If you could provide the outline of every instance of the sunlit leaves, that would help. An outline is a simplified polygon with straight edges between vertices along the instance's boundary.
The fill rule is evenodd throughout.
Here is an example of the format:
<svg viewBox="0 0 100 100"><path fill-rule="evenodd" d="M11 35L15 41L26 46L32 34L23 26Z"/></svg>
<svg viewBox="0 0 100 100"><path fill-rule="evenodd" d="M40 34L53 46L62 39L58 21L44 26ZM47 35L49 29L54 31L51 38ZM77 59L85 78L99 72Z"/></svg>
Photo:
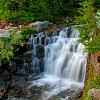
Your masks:
<svg viewBox="0 0 100 100"><path fill-rule="evenodd" d="M9 46L6 45L4 41L0 40L0 60L1 60L5 62L9 62L13 56L13 48Z"/></svg>
<svg viewBox="0 0 100 100"><path fill-rule="evenodd" d="M99 24L98 22L100 21L100 17L99 19L100 16L97 16L99 14L95 12L95 9L93 5L94 4L94 0L86 0L79 5L81 5L81 9L80 7L79 10L80 16L76 17L76 23L82 25L78 27L78 28L80 32L80 38L81 36L80 42L81 42L86 46L86 50L89 52L94 52L98 50L100 50L100 35L99 37L100 33L100 27L98 26Z"/></svg>
<svg viewBox="0 0 100 100"><path fill-rule="evenodd" d="M14 30L9 34L11 35L0 40L0 60L6 63L6 62L10 62L13 57L18 50L26 44L26 39L28 39L31 35L32 34L34 33L34 29L31 27L23 27L21 30L21 32L16 32L18 31Z"/></svg>

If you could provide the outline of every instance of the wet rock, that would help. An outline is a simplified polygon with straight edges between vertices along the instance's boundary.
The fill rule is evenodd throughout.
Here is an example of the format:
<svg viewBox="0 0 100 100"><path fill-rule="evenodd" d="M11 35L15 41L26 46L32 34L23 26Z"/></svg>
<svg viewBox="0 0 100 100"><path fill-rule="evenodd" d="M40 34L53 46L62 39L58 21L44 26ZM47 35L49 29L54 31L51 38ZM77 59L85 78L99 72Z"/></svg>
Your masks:
<svg viewBox="0 0 100 100"><path fill-rule="evenodd" d="M9 79L10 81L10 73L9 72L5 70L2 75L1 78L2 81L7 82Z"/></svg>
<svg viewBox="0 0 100 100"><path fill-rule="evenodd" d="M15 73L17 72L17 65L13 60L12 65L12 72Z"/></svg>
<svg viewBox="0 0 100 100"><path fill-rule="evenodd" d="M24 75L26 75L28 71L29 67L28 69L28 64L26 63L24 59L20 58L17 58L16 60L15 58L12 64L13 67L12 68L13 74Z"/></svg>
<svg viewBox="0 0 100 100"><path fill-rule="evenodd" d="M63 25L53 25L53 27L48 29L49 30L45 30L46 37L47 36L52 36L53 34L53 33L57 32L57 36L59 33L61 29L62 31Z"/></svg>
<svg viewBox="0 0 100 100"><path fill-rule="evenodd" d="M28 100L30 99L20 98L16 98L13 96L9 96L7 100Z"/></svg>
<svg viewBox="0 0 100 100"><path fill-rule="evenodd" d="M23 100L25 99L20 99L16 98L13 96L9 96L7 100Z"/></svg>
<svg viewBox="0 0 100 100"><path fill-rule="evenodd" d="M100 100L100 89L90 89L88 93L88 95L90 98L91 96L93 100Z"/></svg>
<svg viewBox="0 0 100 100"><path fill-rule="evenodd" d="M44 45L45 43L45 36L42 36L41 39L41 44Z"/></svg>
<svg viewBox="0 0 100 100"><path fill-rule="evenodd" d="M20 65L16 67L16 71L12 71L16 73L13 74L21 75L25 75L23 76L27 75L30 68L29 69L28 63L24 62L23 64L18 64Z"/></svg>
<svg viewBox="0 0 100 100"><path fill-rule="evenodd" d="M15 76L13 76L13 80L14 78L12 85L11 91L10 91L8 100L39 100L40 97L42 93L42 87L32 86L29 88L29 84L26 80L25 82L26 79L24 78L26 77L20 76L20 78ZM34 77L34 76L35 75L31 76Z"/></svg>
<svg viewBox="0 0 100 100"><path fill-rule="evenodd" d="M15 57L14 58L14 62L17 64L22 64L23 63L25 59L23 55Z"/></svg>
<svg viewBox="0 0 100 100"><path fill-rule="evenodd" d="M29 26L33 26L31 27L36 28L34 29L38 32L40 32L44 30L48 29L51 24L49 24L49 21L42 21L44 22L36 21L38 22L30 23Z"/></svg>
<svg viewBox="0 0 100 100"><path fill-rule="evenodd" d="M26 74L25 69L19 69L16 73L17 75L21 75L25 76Z"/></svg>
<svg viewBox="0 0 100 100"><path fill-rule="evenodd" d="M68 100L79 100L80 96L81 98L82 92L76 91L75 91L74 93L68 96Z"/></svg>
<svg viewBox="0 0 100 100"><path fill-rule="evenodd" d="M39 79L43 77L43 73L42 73L38 75L34 74L29 75L28 80L29 81L31 81Z"/></svg>
<svg viewBox="0 0 100 100"><path fill-rule="evenodd" d="M11 92L10 90L9 95L11 95L17 98L21 98L23 97L23 96L26 92L27 84L26 77L22 76L13 76L13 80L11 88ZM18 99L18 100L19 100L20 99Z"/></svg>
<svg viewBox="0 0 100 100"><path fill-rule="evenodd" d="M36 48L36 57L40 59L43 58L44 58L44 46L42 45L37 45Z"/></svg>
<svg viewBox="0 0 100 100"><path fill-rule="evenodd" d="M13 65L13 73L19 75L24 75L28 74L29 71L32 66L32 58L33 52L32 51L28 52L24 53L26 54L20 55L14 58Z"/></svg>
<svg viewBox="0 0 100 100"><path fill-rule="evenodd" d="M40 67L39 65L40 71L40 72L44 72L44 59L41 59L40 62Z"/></svg>
<svg viewBox="0 0 100 100"><path fill-rule="evenodd" d="M28 51L30 52L26 52L24 55L26 64L27 62L29 66L30 65L32 61L32 57L33 53L32 51Z"/></svg>
<svg viewBox="0 0 100 100"><path fill-rule="evenodd" d="M76 90L72 89L74 90L70 89L69 89L64 91L63 91L59 93L58 94L53 96L48 99L49 100L79 100L79 98L82 94L83 93L79 90L74 89Z"/></svg>

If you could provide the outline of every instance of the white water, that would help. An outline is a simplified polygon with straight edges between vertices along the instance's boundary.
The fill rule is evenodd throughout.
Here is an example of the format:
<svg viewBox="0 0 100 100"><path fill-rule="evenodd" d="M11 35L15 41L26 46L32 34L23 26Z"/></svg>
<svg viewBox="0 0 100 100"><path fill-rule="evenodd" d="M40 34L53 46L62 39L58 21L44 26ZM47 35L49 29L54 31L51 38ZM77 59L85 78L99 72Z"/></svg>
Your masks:
<svg viewBox="0 0 100 100"><path fill-rule="evenodd" d="M37 80L33 81L33 85L43 86L47 85L48 88L45 89L42 95L42 100L49 100L47 99L54 95L55 95L60 92L71 88L78 88L82 89L84 87L84 83L86 70L87 59L87 55L84 51L84 46L80 43L77 42L77 41L79 38L79 32L77 30L73 29L71 29L71 33L69 36L68 32L69 28L66 28L61 31L60 31L58 36L46 37L44 41L45 47L45 59L44 70L44 74L42 78ZM39 44L41 44L41 37L43 36L40 36L39 39ZM34 59L33 62L35 62ZM40 33L39 35L41 35Z"/></svg>

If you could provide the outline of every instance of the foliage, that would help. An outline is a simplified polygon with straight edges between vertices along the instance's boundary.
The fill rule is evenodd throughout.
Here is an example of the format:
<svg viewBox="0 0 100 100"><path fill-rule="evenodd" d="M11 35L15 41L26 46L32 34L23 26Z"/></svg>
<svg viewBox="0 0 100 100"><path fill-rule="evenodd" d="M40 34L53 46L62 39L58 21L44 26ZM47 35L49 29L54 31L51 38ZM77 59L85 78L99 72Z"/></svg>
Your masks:
<svg viewBox="0 0 100 100"><path fill-rule="evenodd" d="M33 35L34 33L34 29L33 28L28 26L29 27L26 26L22 28L20 32L18 32L15 30L13 30L10 34L10 36L3 38L5 39L0 40L0 60L4 62L2 63L7 63L11 62L12 59L15 54L20 48L21 47L23 47L26 43L26 39L28 39L32 33Z"/></svg>
<svg viewBox="0 0 100 100"><path fill-rule="evenodd" d="M69 15L72 16L76 14L76 15L78 14L77 9L78 8L80 7L79 3L83 2L85 0L0 0L0 18L9 21L7 22L18 23L25 23L34 21L39 20L49 20L54 22L57 21L57 17L66 16L66 15L69 16ZM95 2L95 7L99 8L99 0L94 0ZM58 20L59 22L59 19Z"/></svg>
<svg viewBox="0 0 100 100"><path fill-rule="evenodd" d="M76 28L78 28L80 32L80 37L81 37L79 41L80 42L81 42L85 45L86 49L86 51L90 52L91 53L95 52L96 51L100 50L100 25L99 27L100 23L99 25L100 20L100 16L98 15L99 11L99 9L97 14L96 11L97 13L97 9L95 9L94 4L94 0L85 0L84 2L80 3L81 7L80 9L79 7L79 10L80 16L76 17L76 18L75 22L80 25ZM94 73L94 69L91 67L87 70L89 75L87 75L88 79L86 81L85 88L83 92L83 96L82 96L81 100L92 100L91 97L88 97L88 90L94 88L100 88L100 78L99 78L100 76L95 76ZM90 64L91 66L91 63Z"/></svg>
<svg viewBox="0 0 100 100"><path fill-rule="evenodd" d="M27 0L29 1L25 0L5 0L7 1L3 0L1 2L0 17L3 19L8 20L6 21L15 23L24 22L28 22L38 19L36 18L40 18L41 14L43 14L44 14L44 16L42 15L43 17L46 15L48 15L48 13L46 9L47 9L46 5L44 1L45 0L38 0L37 2L33 0Z"/></svg>
<svg viewBox="0 0 100 100"><path fill-rule="evenodd" d="M20 35L21 33L22 37L22 41L24 41L30 37L31 37L31 35L35 33L35 29L33 27L29 26L26 26L22 27Z"/></svg>
<svg viewBox="0 0 100 100"><path fill-rule="evenodd" d="M92 100L92 97L88 95L88 91L91 89L95 88L96 89L100 89L100 75L94 76L95 75L91 76L92 78L89 77L85 85L85 88L82 96L80 100ZM93 73L92 72L92 74L93 74Z"/></svg>
<svg viewBox="0 0 100 100"><path fill-rule="evenodd" d="M35 0L37 1L33 0L0 0L0 18L9 21L7 22L18 23L29 22L39 20L45 20L56 21L58 16L59 17L68 14L74 15L77 11L77 9L79 6L78 2L79 3L83 1L84 0ZM73 12L75 13L72 13Z"/></svg>
<svg viewBox="0 0 100 100"><path fill-rule="evenodd" d="M82 100L92 100L90 96L88 94L89 90L95 88L96 89L100 89L100 75L96 73L95 75L95 72L94 67L95 67L93 63L93 58L92 57L94 56L90 55L89 54L89 58L88 63L86 76L85 85L83 92L83 94L81 98L79 99Z"/></svg>
<svg viewBox="0 0 100 100"><path fill-rule="evenodd" d="M94 0L94 6L98 9L100 9L100 0Z"/></svg>
<svg viewBox="0 0 100 100"><path fill-rule="evenodd" d="M91 82L87 84L87 88L90 89L94 88L99 89L100 89L100 75L96 76L93 77L95 78L91 81L89 81Z"/></svg>
<svg viewBox="0 0 100 100"><path fill-rule="evenodd" d="M92 0L86 0L79 5L81 5L81 9L80 7L79 10L80 16L76 17L76 23L80 24L80 26L78 28L81 34L80 35L81 38L80 41L81 42L85 45L88 52L97 51L95 50L100 50L100 45L99 47L98 43L100 40L99 33L100 35L100 28L98 27L98 23L97 25L99 19L96 17L95 9L93 5L94 1Z"/></svg>
<svg viewBox="0 0 100 100"><path fill-rule="evenodd" d="M90 40L86 46L87 51L92 52L90 53L97 51L99 51L100 49L100 36L99 35L95 37L94 38L91 42Z"/></svg>
<svg viewBox="0 0 100 100"><path fill-rule="evenodd" d="M9 62L13 56L13 48L10 46L4 41L0 40L0 60L4 62Z"/></svg>
<svg viewBox="0 0 100 100"><path fill-rule="evenodd" d="M5 0L7 1L3 0L2 0L0 6L1 6L0 9L1 7L0 12L0 18L8 21L9 22L15 23L30 22L36 20L40 20L49 19L50 17L49 10L46 5L47 5L45 1L46 0L37 0L39 1L31 0Z"/></svg>
<svg viewBox="0 0 100 100"><path fill-rule="evenodd" d="M78 14L77 9L78 8L80 7L79 3L80 3L85 0L64 0L64 6L66 6L62 9L64 9L64 13L68 15L73 16Z"/></svg>

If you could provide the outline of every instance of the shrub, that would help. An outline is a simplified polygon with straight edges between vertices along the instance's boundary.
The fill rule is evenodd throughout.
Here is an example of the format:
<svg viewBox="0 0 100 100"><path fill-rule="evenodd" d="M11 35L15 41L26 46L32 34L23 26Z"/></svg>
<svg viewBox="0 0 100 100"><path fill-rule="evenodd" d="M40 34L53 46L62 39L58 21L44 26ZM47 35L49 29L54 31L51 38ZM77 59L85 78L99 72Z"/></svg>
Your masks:
<svg viewBox="0 0 100 100"><path fill-rule="evenodd" d="M100 27L98 27L98 20L100 20L100 19L97 18L96 15L97 17L95 10L94 5L93 7L94 1L95 0L86 0L79 5L81 5L81 9L80 7L79 10L80 16L76 17L76 23L82 25L78 27L78 28L80 32L80 38L81 36L80 41L81 42L86 46L86 50L89 52L94 52L98 50L100 50L100 45L98 44L100 41L100 35L99 37L100 33Z"/></svg>

